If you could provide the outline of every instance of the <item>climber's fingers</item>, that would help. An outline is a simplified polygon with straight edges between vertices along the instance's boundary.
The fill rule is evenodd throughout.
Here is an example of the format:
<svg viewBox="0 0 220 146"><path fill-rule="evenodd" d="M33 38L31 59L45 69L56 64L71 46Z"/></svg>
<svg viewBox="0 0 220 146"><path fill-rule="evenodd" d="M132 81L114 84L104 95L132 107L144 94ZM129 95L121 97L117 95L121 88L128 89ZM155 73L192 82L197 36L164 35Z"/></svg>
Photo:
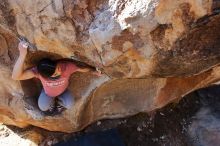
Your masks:
<svg viewBox="0 0 220 146"><path fill-rule="evenodd" d="M95 72L92 73L95 75L100 76L98 77L102 76L102 73L97 67Z"/></svg>
<svg viewBox="0 0 220 146"><path fill-rule="evenodd" d="M25 41L21 41L18 46L19 50L21 54L27 53L28 43Z"/></svg>

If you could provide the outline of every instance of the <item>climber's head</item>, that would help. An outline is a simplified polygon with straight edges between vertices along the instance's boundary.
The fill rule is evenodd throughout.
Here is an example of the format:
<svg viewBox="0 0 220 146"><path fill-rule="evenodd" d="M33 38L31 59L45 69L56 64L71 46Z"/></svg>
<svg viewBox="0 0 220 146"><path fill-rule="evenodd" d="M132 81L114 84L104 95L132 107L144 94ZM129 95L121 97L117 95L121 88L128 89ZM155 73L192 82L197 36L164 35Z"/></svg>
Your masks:
<svg viewBox="0 0 220 146"><path fill-rule="evenodd" d="M51 77L56 73L57 69L57 62L52 60L48 58L43 58L45 59L42 59L39 61L37 65L37 69L40 75L42 75L44 77Z"/></svg>

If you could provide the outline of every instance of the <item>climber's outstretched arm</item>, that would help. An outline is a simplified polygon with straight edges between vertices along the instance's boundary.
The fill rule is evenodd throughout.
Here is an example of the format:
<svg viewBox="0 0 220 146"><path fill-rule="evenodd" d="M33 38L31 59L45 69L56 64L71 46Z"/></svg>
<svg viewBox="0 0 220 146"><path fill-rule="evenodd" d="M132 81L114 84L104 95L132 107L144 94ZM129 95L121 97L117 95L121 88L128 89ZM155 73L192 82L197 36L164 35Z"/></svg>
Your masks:
<svg viewBox="0 0 220 146"><path fill-rule="evenodd" d="M25 42L20 42L18 48L20 53L18 59L15 64L14 68L13 69L12 75L12 79L17 80L24 80L32 78L35 76L33 72L30 70L24 70L24 63L27 53L28 44Z"/></svg>
<svg viewBox="0 0 220 146"><path fill-rule="evenodd" d="M86 72L93 71L89 68L80 68L76 70L79 72Z"/></svg>
<svg viewBox="0 0 220 146"><path fill-rule="evenodd" d="M92 72L92 74L99 76L103 75L102 74L100 70L95 70L94 72L94 69L88 68L81 68L77 69L77 71L82 72Z"/></svg>

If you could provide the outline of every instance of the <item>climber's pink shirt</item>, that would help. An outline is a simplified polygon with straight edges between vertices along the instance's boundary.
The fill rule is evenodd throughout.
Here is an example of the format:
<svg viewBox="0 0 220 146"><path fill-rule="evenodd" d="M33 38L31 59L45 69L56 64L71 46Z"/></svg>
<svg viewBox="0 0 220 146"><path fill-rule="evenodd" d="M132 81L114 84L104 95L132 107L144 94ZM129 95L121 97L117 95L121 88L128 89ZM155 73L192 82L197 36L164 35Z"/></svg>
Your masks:
<svg viewBox="0 0 220 146"><path fill-rule="evenodd" d="M78 67L72 63L68 62L61 61L63 62L59 62L58 65L61 69L61 76L57 79L54 80L52 79L42 77L38 72L36 67L35 67L31 69L34 73L36 78L40 79L40 81L41 81L46 94L51 97L55 97L63 93L67 88L69 84L69 79L71 74L77 71Z"/></svg>

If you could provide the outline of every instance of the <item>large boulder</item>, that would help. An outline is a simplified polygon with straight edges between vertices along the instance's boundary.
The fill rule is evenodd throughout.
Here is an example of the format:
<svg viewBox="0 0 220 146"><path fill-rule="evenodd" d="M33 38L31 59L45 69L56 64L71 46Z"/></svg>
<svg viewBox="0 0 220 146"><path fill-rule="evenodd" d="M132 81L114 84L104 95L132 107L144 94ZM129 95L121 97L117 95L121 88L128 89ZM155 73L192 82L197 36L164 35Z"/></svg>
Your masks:
<svg viewBox="0 0 220 146"><path fill-rule="evenodd" d="M218 9L219 2L208 0L180 0L176 1L168 0L126 0L92 0L37 0L33 1L19 0L0 0L0 78L0 122L21 127L32 125L53 131L72 132L80 130L94 121L105 118L117 118L136 114L140 112L150 112L162 107L171 102L177 100L196 89L208 86L220 80L220 42L220 17ZM70 89L75 98L74 106L60 115L54 116L46 116L37 108L37 101L41 88L40 82L34 79L19 82L11 79L12 68L18 56L18 35L26 38L37 47L38 51L29 53L24 67L30 67L43 57L50 57L55 59L70 58L100 69L103 73L103 77L97 77L88 73L76 73L72 75Z"/></svg>

